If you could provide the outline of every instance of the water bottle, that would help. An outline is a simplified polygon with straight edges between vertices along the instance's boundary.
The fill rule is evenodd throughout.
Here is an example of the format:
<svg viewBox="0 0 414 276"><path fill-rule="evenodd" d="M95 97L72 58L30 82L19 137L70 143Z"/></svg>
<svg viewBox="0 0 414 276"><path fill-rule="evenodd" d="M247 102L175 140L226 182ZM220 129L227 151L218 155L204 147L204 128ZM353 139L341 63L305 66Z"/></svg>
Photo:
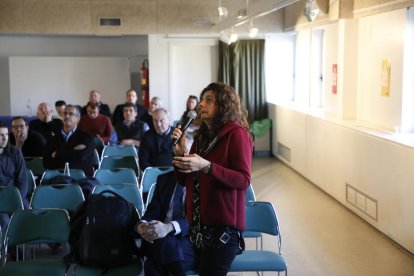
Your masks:
<svg viewBox="0 0 414 276"><path fill-rule="evenodd" d="M64 175L69 176L70 176L70 171L69 164L67 161L65 164L64 171Z"/></svg>

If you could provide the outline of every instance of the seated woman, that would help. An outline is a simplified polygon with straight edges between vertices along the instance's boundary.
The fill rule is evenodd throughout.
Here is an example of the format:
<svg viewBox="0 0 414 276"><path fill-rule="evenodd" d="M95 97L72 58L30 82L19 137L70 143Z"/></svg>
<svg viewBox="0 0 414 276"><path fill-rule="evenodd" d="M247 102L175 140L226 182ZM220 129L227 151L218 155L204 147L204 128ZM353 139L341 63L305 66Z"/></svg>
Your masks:
<svg viewBox="0 0 414 276"><path fill-rule="evenodd" d="M197 96L191 95L190 95L187 100L186 105L186 110L182 115L180 119L178 124L182 126L184 125L187 119L188 113L191 111L196 111L198 103L198 99ZM188 133L191 134L200 127L201 122L201 118L197 117L197 118L193 120L188 128Z"/></svg>

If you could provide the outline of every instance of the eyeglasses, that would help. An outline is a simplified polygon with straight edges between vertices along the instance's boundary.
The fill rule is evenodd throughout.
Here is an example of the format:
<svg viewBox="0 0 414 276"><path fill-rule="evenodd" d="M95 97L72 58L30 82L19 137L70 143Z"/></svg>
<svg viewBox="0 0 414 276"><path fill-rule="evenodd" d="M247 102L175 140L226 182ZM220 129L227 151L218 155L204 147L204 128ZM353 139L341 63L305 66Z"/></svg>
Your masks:
<svg viewBox="0 0 414 276"><path fill-rule="evenodd" d="M15 125L11 127L14 129L22 129L26 127L26 125Z"/></svg>
<svg viewBox="0 0 414 276"><path fill-rule="evenodd" d="M76 113L72 112L64 112L64 114L63 112L64 116L71 116L69 117L74 116L78 116Z"/></svg>

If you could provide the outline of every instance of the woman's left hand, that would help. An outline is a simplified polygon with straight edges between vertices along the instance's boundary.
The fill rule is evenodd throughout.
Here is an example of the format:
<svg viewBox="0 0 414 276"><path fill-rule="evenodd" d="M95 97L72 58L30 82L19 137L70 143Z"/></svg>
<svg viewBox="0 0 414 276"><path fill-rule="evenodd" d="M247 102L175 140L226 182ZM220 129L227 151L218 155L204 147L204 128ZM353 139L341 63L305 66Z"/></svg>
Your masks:
<svg viewBox="0 0 414 276"><path fill-rule="evenodd" d="M177 167L179 168L179 172L188 173L201 170L202 169L208 166L210 163L209 161L203 158L196 154L188 154L190 155L182 156L175 156L173 160L173 164Z"/></svg>

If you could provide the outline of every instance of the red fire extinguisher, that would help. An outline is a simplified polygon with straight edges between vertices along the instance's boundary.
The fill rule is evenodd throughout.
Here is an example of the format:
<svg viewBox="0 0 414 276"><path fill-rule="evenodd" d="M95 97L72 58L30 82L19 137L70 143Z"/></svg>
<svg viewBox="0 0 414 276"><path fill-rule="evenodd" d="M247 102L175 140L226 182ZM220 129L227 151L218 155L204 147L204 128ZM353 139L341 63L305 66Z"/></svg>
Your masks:
<svg viewBox="0 0 414 276"><path fill-rule="evenodd" d="M149 108L149 75L148 64L148 60L145 59L142 64L141 71L140 69L141 79L141 85L142 95L143 105L147 108Z"/></svg>

